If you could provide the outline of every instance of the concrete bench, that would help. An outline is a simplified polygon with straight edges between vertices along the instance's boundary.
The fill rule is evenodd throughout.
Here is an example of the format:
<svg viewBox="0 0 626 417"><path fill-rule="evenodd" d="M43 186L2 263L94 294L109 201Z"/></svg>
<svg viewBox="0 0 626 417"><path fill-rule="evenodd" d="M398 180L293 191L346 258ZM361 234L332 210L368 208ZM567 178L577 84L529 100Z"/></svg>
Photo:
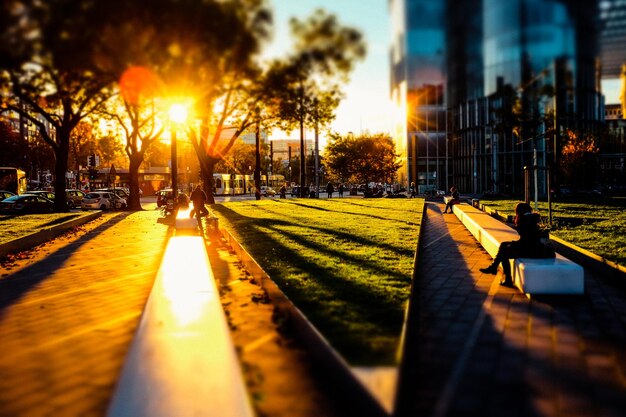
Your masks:
<svg viewBox="0 0 626 417"><path fill-rule="evenodd" d="M198 227L198 222L195 216L191 218L189 216L191 209L187 208L188 209L179 209L175 221L176 236L185 235L195 235L199 234L200 230ZM209 213L205 220L208 228L207 232L210 231L216 232L219 228L219 219L209 209Z"/></svg>
<svg viewBox="0 0 626 417"><path fill-rule="evenodd" d="M584 294L584 271L581 266L558 254L555 259L544 259L522 258L511 260L511 269L515 285L523 292L527 294ZM467 204L454 204L453 212L490 255L495 258L501 243L519 239L519 235L515 230L484 212Z"/></svg>
<svg viewBox="0 0 626 417"><path fill-rule="evenodd" d="M136 417L202 416L229 417L250 417L254 415L246 390L238 360L208 258L204 241L201 236L177 236L170 239L155 282L142 316L107 413L109 417L131 416Z"/></svg>

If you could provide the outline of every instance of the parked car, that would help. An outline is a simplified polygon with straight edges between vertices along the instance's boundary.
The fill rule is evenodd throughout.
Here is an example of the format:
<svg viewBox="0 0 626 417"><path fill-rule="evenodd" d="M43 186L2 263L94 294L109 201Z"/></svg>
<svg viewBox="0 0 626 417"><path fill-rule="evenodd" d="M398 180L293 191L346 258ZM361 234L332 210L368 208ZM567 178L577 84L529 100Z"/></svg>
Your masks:
<svg viewBox="0 0 626 417"><path fill-rule="evenodd" d="M81 207L81 204L83 199L85 195L85 192L75 189L66 189L66 195L67 203L68 207L73 208Z"/></svg>
<svg viewBox="0 0 626 417"><path fill-rule="evenodd" d="M17 214L40 213L48 213L54 211L54 202L40 195L24 194L20 195L15 195L5 199L0 202L0 213L7 214Z"/></svg>
<svg viewBox="0 0 626 417"><path fill-rule="evenodd" d="M1 201L7 198L15 195L15 194L9 191L4 190L0 190L0 201Z"/></svg>
<svg viewBox="0 0 626 417"><path fill-rule="evenodd" d="M82 201L81 206L82 210L85 211L89 209L110 210L121 208L122 209L126 209L126 200L111 192L105 191L94 191L85 195Z"/></svg>
<svg viewBox="0 0 626 417"><path fill-rule="evenodd" d="M160 207L166 204L166 202L167 198L171 198L173 195L172 189L170 188L166 188L156 192L157 199L156 204L157 202L157 207Z"/></svg>
<svg viewBox="0 0 626 417"><path fill-rule="evenodd" d="M115 193L115 194L124 199L127 200L129 196L129 190L125 188L115 187L111 187L109 188L103 188L95 190L96 191L100 192L101 191L106 191Z"/></svg>
<svg viewBox="0 0 626 417"><path fill-rule="evenodd" d="M54 201L55 197L55 193L53 192L37 190L30 190L32 191L28 191L24 194L36 195L41 196L49 200Z"/></svg>
<svg viewBox="0 0 626 417"><path fill-rule="evenodd" d="M266 197L270 196L274 196L276 195L276 191L272 188L268 186L261 186L260 189L261 194Z"/></svg>
<svg viewBox="0 0 626 417"><path fill-rule="evenodd" d="M116 194L112 194L114 197L114 208L124 210L127 208L127 199L121 197Z"/></svg>

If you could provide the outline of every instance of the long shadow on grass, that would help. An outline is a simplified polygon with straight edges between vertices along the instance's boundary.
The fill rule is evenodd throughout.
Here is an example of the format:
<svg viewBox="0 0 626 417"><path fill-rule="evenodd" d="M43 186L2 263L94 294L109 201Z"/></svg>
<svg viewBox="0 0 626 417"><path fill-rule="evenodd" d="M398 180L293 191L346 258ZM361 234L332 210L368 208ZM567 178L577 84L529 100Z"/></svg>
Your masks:
<svg viewBox="0 0 626 417"><path fill-rule="evenodd" d="M357 212L350 212L343 210L334 210L324 209L324 211L343 214L348 215L360 216L370 218L387 222L391 222L398 223L404 225L415 225L420 223L418 222L412 222L405 219L398 219L382 216L378 216L370 214ZM298 219L296 216L287 216L283 213L279 213L271 210L267 207L263 207L263 210L277 214L280 214L283 218L288 217ZM397 212L406 212L412 215L421 217L421 214L414 211L406 210L394 210ZM311 206L299 204L301 206L305 208L317 208ZM278 201L279 204L284 204L286 202ZM393 224L390 224L390 227L393 227ZM288 201L286 204L290 204Z"/></svg>
<svg viewBox="0 0 626 417"><path fill-rule="evenodd" d="M82 236L74 242L64 247L54 256L49 256L0 281L0 316L2 311L17 301L32 288L52 275L65 264L69 256L79 248L94 239L98 235L121 221L133 213L121 213L102 224L89 233Z"/></svg>
<svg viewBox="0 0 626 417"><path fill-rule="evenodd" d="M284 235L291 236L293 240L303 243L307 243L310 241L302 240L300 235L296 234L291 234L282 229L276 228L277 225L302 227L307 229L314 230L326 235L333 235L344 241L365 246L374 246L392 252L399 257L413 256L414 250L410 248L399 249L398 247L383 243L373 241L370 239L356 236L350 233L344 232L334 228L329 228L305 224L288 222L280 220L258 219L245 216L226 208L237 217L256 220L240 222L235 222L235 224L240 224L246 226L261 226L271 228ZM299 220L296 216L292 216L270 210L264 206L265 211L274 213L284 218L290 218ZM327 247L318 245L316 246L321 252L326 251ZM343 253L338 253L343 258L352 256ZM361 263L362 259L353 257L356 263ZM384 217L383 221L397 221ZM403 225L408 222L402 221ZM217 210L223 212L225 210ZM310 247L310 244L305 245Z"/></svg>
<svg viewBox="0 0 626 417"><path fill-rule="evenodd" d="M343 210L334 210L317 206L309 205L295 202L291 201L284 201L276 200L277 203L284 204L291 204L307 208L328 212L333 212L352 215L359 216L367 217L380 220L400 222L401 223L406 223L406 220L396 219L391 219L388 217L359 212L351 212ZM363 205L340 201L337 199L330 199L330 202L334 203L345 204L361 207L363 207ZM409 214L414 215L419 214L414 211L408 210L394 210L397 212L405 212ZM376 207L372 207L374 209L379 210L383 210L386 208Z"/></svg>
<svg viewBox="0 0 626 417"><path fill-rule="evenodd" d="M285 248L275 236L281 234L301 245L308 247L331 258L347 261L370 273L372 278L378 280L381 271L378 264L327 247L318 243L313 243L297 233L280 230L281 226L292 226L290 222L281 220L255 219L240 225L245 226L248 231L248 239L260 240L264 242L263 248L252 248L244 242L253 256L281 287L284 292L292 299L346 357L353 363L370 362L375 359L384 363L392 363L403 320L403 302L397 300L399 289L397 283L405 284L407 298L410 276L387 270L383 279L396 290L396 294L385 289L385 284L373 289L365 282L353 281L336 275L333 269L325 267L305 257L296 250ZM368 329L367 338L362 335L355 335L350 323L358 323L362 329ZM317 227L319 233L332 234L346 237L350 235L323 228ZM306 278L298 280L290 280L288 274L289 269L296 274L303 273ZM235 216L241 215L221 205L215 210ZM277 265L272 259L289 259L289 267ZM316 285L319 286L318 297L312 297ZM261 229L268 229L276 233L267 233ZM371 246L375 242L362 240ZM412 251L407 251L408 256L412 256Z"/></svg>

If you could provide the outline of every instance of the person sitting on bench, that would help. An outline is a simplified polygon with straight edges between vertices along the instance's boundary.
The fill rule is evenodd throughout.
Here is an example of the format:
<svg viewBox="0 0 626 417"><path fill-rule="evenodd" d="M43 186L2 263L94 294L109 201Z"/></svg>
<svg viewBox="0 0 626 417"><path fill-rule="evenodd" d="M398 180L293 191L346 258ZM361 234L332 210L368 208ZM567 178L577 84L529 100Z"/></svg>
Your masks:
<svg viewBox="0 0 626 417"><path fill-rule="evenodd" d="M459 204L460 202L460 197L459 193L456 188L456 187L452 186L450 190L451 196L450 200L446 203L445 209L443 213L446 214L449 212L452 213L452 208L454 204Z"/></svg>
<svg viewBox="0 0 626 417"><path fill-rule="evenodd" d="M520 237L517 241L502 242L494 259L491 265L485 268L481 268L480 271L487 274L497 274L499 264L502 264L504 274L504 278L500 281L500 285L512 287L513 283L509 259L526 258L554 258L556 254L541 242L541 232L539 227L540 219L540 215L532 211L530 204L523 202L517 204L515 211L516 215L514 221L515 227Z"/></svg>

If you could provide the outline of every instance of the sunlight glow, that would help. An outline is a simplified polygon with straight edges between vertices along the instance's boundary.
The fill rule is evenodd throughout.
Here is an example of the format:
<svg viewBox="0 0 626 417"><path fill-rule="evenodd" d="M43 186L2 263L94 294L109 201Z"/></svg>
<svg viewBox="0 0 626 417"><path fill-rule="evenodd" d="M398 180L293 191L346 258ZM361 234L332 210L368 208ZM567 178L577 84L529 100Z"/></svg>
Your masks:
<svg viewBox="0 0 626 417"><path fill-rule="evenodd" d="M188 114L188 109L186 105L176 103L171 105L169 110L170 120L176 123L183 123L187 120Z"/></svg>
<svg viewBox="0 0 626 417"><path fill-rule="evenodd" d="M197 257L195 253L199 248L204 252L204 242L200 236L183 236L170 238L161 267L163 289L166 298L170 303L171 310L177 323L184 326L193 322L206 313L209 299L218 295L213 287L210 278L212 274L206 255Z"/></svg>

